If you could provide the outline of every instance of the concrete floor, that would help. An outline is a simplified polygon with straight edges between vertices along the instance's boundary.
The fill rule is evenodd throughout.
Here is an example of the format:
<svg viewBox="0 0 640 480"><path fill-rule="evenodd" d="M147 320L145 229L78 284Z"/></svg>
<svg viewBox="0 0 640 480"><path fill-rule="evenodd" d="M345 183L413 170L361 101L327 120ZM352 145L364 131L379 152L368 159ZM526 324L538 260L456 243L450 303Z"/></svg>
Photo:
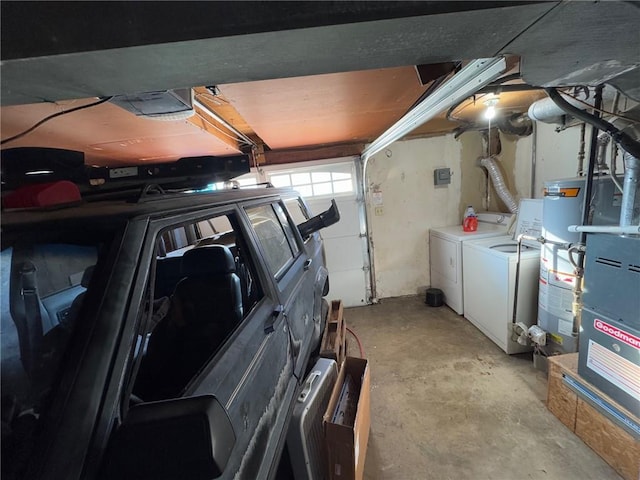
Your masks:
<svg viewBox="0 0 640 480"><path fill-rule="evenodd" d="M371 425L365 469L365 480L417 479L452 480L472 479L513 480L526 479L601 480L621 478L594 452L555 418L546 408L546 374L533 368L530 354L508 356L465 319L446 307L432 308L425 305L422 298L416 296L382 300L378 305L348 309L344 313L348 324L361 339L371 368ZM350 340L349 350L356 355L357 345Z"/></svg>

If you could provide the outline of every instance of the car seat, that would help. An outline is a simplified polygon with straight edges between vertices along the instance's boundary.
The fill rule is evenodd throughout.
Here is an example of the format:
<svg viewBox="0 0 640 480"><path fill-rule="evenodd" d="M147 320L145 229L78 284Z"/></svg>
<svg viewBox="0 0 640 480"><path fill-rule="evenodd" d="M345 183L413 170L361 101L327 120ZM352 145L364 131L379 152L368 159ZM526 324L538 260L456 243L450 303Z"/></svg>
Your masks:
<svg viewBox="0 0 640 480"><path fill-rule="evenodd" d="M138 382L133 391L145 401L177 397L189 381L217 350L242 319L243 313L241 288L234 258L229 249L221 245L212 245L188 250L182 257L182 274L184 278L178 282L171 297L171 305L168 315L160 321L150 336L146 356L142 363Z"/></svg>

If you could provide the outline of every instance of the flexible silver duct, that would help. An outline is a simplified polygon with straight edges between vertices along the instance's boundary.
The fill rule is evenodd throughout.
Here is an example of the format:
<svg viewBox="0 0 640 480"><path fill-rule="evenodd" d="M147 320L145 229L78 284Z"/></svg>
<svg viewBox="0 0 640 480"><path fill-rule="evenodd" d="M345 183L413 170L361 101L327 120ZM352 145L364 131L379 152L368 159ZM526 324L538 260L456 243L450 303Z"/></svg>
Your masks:
<svg viewBox="0 0 640 480"><path fill-rule="evenodd" d="M509 209L511 213L517 213L518 209L518 205L512 194L508 189L505 183L501 172L494 158L492 157L488 157L480 159L480 164L486 169L492 181L494 187L499 197Z"/></svg>
<svg viewBox="0 0 640 480"><path fill-rule="evenodd" d="M640 181L640 160L629 153L625 151L623 158L625 169L620 219L620 226L624 227L633 225L634 213L634 207Z"/></svg>

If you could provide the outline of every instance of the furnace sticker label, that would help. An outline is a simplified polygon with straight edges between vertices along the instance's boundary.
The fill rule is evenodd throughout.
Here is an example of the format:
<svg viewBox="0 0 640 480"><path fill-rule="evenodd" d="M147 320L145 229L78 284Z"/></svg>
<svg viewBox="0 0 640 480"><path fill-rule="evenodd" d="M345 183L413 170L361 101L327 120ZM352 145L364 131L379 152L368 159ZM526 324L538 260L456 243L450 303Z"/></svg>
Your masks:
<svg viewBox="0 0 640 480"><path fill-rule="evenodd" d="M573 321L571 320L564 320L560 318L558 320L558 332L561 334L569 337L572 336L573 330Z"/></svg>
<svg viewBox="0 0 640 480"><path fill-rule="evenodd" d="M587 360L587 367L595 372L623 391L630 395L637 400L640 400L640 367L600 345L592 340L589 340Z"/></svg>

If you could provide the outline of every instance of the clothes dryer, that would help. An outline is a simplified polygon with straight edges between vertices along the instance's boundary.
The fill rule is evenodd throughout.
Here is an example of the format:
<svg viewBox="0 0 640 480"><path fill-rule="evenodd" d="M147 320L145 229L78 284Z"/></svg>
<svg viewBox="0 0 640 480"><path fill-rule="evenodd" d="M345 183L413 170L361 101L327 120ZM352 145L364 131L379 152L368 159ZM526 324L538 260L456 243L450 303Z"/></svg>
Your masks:
<svg viewBox="0 0 640 480"><path fill-rule="evenodd" d="M478 216L478 229L474 232L464 232L462 225L449 226L430 229L430 269L431 287L441 289L444 294L444 301L452 309L461 316L464 312L463 283L463 256L462 243L468 240L494 237L506 234L511 221L512 214L508 213L480 212Z"/></svg>

